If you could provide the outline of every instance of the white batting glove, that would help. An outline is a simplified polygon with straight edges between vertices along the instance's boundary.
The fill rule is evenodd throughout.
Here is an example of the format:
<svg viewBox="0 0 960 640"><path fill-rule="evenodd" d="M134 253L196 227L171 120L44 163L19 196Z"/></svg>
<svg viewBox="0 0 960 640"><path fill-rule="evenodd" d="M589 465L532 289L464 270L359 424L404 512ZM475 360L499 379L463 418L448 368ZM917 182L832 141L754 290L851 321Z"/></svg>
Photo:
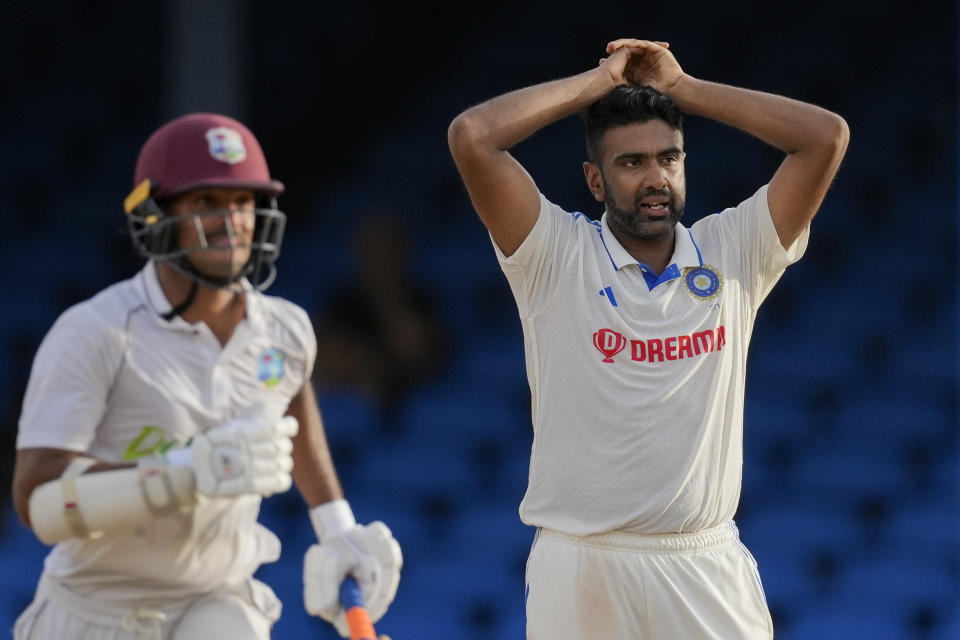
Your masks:
<svg viewBox="0 0 960 640"><path fill-rule="evenodd" d="M169 451L166 456L168 464L190 466L194 471L197 492L209 496L231 496L254 493L267 496L288 490L292 484L291 472L293 465L291 454L293 447L291 439L298 432L298 422L293 416L286 416L271 422L253 416L253 412L248 412L242 416L228 421L194 437L191 447Z"/></svg>
<svg viewBox="0 0 960 640"><path fill-rule="evenodd" d="M399 545L386 525L378 521L365 526L356 524L348 502L340 499L313 508L310 513L320 544L312 545L306 553L304 565L304 603L309 614L318 616L333 624L342 637L350 637L350 632L339 599L340 586L348 574L355 578L361 590L365 607L372 622L376 622L385 614L397 591L403 559Z"/></svg>

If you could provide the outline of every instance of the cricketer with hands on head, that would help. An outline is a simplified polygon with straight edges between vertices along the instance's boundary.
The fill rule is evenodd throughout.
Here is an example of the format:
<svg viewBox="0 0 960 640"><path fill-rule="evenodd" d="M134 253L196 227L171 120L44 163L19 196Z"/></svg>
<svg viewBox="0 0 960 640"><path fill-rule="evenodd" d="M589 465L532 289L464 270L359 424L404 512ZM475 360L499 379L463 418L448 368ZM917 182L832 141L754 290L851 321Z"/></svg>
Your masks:
<svg viewBox="0 0 960 640"><path fill-rule="evenodd" d="M291 302L261 293L273 282L286 219L275 203L284 186L271 178L259 143L244 125L223 115L202 113L179 117L153 132L138 155L133 191L124 204L133 245L148 261L138 274L63 312L36 353L20 417L13 494L19 517L46 543L55 545L46 559L34 600L18 619L13 636L18 640L132 640L136 638L266 640L282 606L270 588L252 577L259 565L279 558L280 540L256 521L261 499L298 485L320 543L310 546L304 561L304 602L308 611L331 622L344 637L350 635L339 601L339 587L347 573L356 577L373 621L384 615L396 592L403 558L398 544L383 522L358 526L335 473L310 377L317 346L308 314Z"/></svg>
<svg viewBox="0 0 960 640"><path fill-rule="evenodd" d="M741 484L743 403L747 348L757 308L787 267L804 253L811 223L840 164L850 136L843 118L819 107L780 96L708 82L684 73L666 42L620 38L609 43L600 64L580 74L507 93L466 110L450 123L448 143L473 205L487 229L517 303L523 329L534 433L527 491L519 508L522 520L538 528L527 564L527 637L536 640L771 638L772 624L755 563L733 524ZM786 154L770 180L744 201L686 227L681 224L685 195L683 113L709 118L743 130ZM588 189L607 208L598 222L550 202L508 150L547 125L579 112L585 120L588 160L582 164Z"/></svg>

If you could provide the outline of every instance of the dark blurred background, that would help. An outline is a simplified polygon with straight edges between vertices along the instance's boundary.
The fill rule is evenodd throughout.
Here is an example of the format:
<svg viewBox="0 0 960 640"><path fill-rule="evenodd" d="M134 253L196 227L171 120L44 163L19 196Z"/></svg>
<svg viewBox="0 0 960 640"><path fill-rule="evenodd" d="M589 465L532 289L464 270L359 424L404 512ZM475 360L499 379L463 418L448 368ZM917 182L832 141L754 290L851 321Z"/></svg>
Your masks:
<svg viewBox="0 0 960 640"><path fill-rule="evenodd" d="M0 394L3 518L0 533L0 627L7 629L30 599L46 550L15 520L8 499L18 413L33 354L48 327L66 307L135 272L140 266L125 235L121 202L130 189L135 155L150 132L170 118L192 111L222 111L247 123L263 143L273 174L289 188L280 201L290 220L273 292L306 307L317 325L319 348L316 384L339 472L358 519L387 521L403 546L406 562L398 597L378 628L395 638L523 638L523 566L532 535L515 512L524 491L531 430L520 326L509 290L445 148L446 126L460 110L501 92L582 71L596 64L608 40L626 35L667 40L685 71L698 77L787 95L835 110L849 121L853 138L845 161L816 221L806 257L788 271L763 307L755 329L747 387L744 486L737 524L759 563L779 639L960 639L957 378L957 3L859 2L508 2L424 4L379 1L229 0L117 3L39 0L7 6L0 27L0 204L6 232L0 236L0 272L9 286L0 322ZM687 120L688 223L745 199L772 176L780 154L729 128L693 118ZM284 558L259 572L286 604L275 638L335 638L333 629L303 613L300 563L313 535L300 496L292 492L265 501L261 518L284 539ZM523 143L515 150L545 193L565 208L600 216L581 179L581 124L571 117Z"/></svg>

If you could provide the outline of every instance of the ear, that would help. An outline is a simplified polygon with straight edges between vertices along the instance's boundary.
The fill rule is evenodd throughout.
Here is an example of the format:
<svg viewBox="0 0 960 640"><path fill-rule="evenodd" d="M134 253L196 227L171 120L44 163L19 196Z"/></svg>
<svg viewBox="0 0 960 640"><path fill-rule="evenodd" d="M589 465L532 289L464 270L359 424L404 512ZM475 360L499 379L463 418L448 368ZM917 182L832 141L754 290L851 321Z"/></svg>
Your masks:
<svg viewBox="0 0 960 640"><path fill-rule="evenodd" d="M603 178L599 167L595 164L589 161L583 163L583 169L585 178L588 188L595 199L599 202L605 202L605 192Z"/></svg>

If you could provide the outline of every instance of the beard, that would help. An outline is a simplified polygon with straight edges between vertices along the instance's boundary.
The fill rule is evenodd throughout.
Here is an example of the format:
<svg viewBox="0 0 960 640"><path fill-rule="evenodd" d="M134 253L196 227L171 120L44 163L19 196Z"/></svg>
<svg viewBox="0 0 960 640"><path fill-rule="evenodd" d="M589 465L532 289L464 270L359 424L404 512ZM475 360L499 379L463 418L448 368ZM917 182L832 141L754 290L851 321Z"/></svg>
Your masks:
<svg viewBox="0 0 960 640"><path fill-rule="evenodd" d="M663 240L671 236L676 225L683 216L685 200L683 195L678 195L668 189L647 189L637 193L632 210L623 209L618 206L608 183L604 179L605 193L605 202L607 210L608 222L611 228L645 242L655 242ZM641 201L645 198L652 196L660 196L668 198L666 216L662 218L651 218L641 212Z"/></svg>

